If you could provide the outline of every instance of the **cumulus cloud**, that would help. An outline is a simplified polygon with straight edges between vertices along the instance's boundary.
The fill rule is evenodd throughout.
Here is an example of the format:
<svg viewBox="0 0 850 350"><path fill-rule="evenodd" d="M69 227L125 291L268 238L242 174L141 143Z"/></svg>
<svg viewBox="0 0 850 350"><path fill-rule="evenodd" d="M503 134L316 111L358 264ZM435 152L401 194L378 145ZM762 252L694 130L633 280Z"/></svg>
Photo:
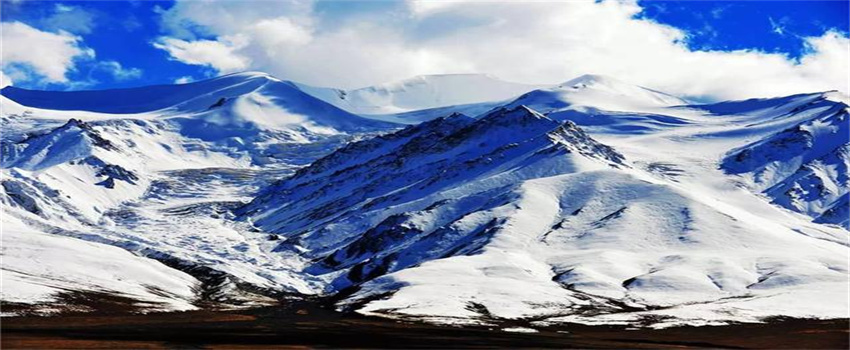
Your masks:
<svg viewBox="0 0 850 350"><path fill-rule="evenodd" d="M20 22L1 22L0 26L2 46L2 53L0 57L3 71L10 67L18 71L14 66L24 65L31 71L41 76L46 82L63 83L68 81L66 75L69 71L74 69L74 60L80 59L94 58L94 51L83 46L81 38L67 32L61 31L57 33L42 31Z"/></svg>
<svg viewBox="0 0 850 350"><path fill-rule="evenodd" d="M161 38L157 41L153 43L154 47L167 51L172 59L180 61L187 64L195 65L208 66L215 69L220 72L225 73L248 69L251 59L236 52L244 47L245 44L240 36L234 36L229 39L223 37L216 40L201 40L189 41L173 38Z"/></svg>
<svg viewBox="0 0 850 350"><path fill-rule="evenodd" d="M166 51L175 59L189 64L209 66L221 72L249 69L266 71L279 77L316 85L355 87L406 78L412 75L442 73L487 73L509 80L531 83L558 83L586 73L610 75L623 80L682 95L723 99L781 95L801 92L837 89L848 91L847 79L850 74L850 41L845 32L831 31L820 36L804 38L808 50L798 61L781 54L753 50L725 51L691 50L685 44L689 34L679 29L637 17L642 9L636 1L568 2L410 1L401 6L377 6L375 10L342 18L327 18L309 2L240 2L180 1L172 8L162 11L162 26L167 34L153 44Z"/></svg>
<svg viewBox="0 0 850 350"><path fill-rule="evenodd" d="M135 79L139 78L142 74L142 70L138 68L126 68L118 62L113 60L108 60L104 61L97 62L96 69L104 71L111 75L116 81L123 81Z"/></svg>
<svg viewBox="0 0 850 350"><path fill-rule="evenodd" d="M239 31L254 24L259 20L277 18L283 16L287 16L298 22L306 23L312 20L311 14L314 3L310 0L270 1L236 1L191 0L187 1L179 1L172 7L167 10L157 9L161 16L160 22L162 29L177 38L187 40L205 36L228 35Z"/></svg>
<svg viewBox="0 0 850 350"><path fill-rule="evenodd" d="M113 60L95 60L95 51L87 47L81 37L63 30L53 32L36 28L22 22L2 22L2 42L0 73L6 86L13 81L20 82L26 86L42 86L46 84L58 84L71 89L88 88L99 83L95 76L107 76L116 81L125 81L140 78L143 71L137 68L123 66L120 62ZM73 13L77 8L57 4L57 13ZM73 80L68 77L73 72Z"/></svg>

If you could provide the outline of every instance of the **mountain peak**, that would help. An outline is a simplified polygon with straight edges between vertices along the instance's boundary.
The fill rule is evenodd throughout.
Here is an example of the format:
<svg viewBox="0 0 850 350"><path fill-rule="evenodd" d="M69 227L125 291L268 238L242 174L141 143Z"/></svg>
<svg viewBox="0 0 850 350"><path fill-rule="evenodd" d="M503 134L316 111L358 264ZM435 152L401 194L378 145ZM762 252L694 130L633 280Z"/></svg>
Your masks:
<svg viewBox="0 0 850 350"><path fill-rule="evenodd" d="M558 113L583 108L590 108L598 110L615 111L652 111L659 108L688 104L688 102L677 97L661 92L621 81L610 77L593 74L586 74L550 88L534 90L523 95L512 102L510 106L527 105L536 110L545 113L555 119L559 119Z"/></svg>
<svg viewBox="0 0 850 350"><path fill-rule="evenodd" d="M33 135L17 143L7 143L3 145L3 154L0 158L0 163L4 167L16 167L28 170L39 170L55 165L91 156L96 148L112 151L119 150L112 142L102 137L102 135L88 124L78 119L69 119L66 123L45 133Z"/></svg>
<svg viewBox="0 0 850 350"><path fill-rule="evenodd" d="M637 90L642 90L660 94L669 95L658 91L646 88L642 86L630 83L608 76L596 74L585 74L558 85L558 88L563 89L572 89L577 90L589 88L597 90L604 90L612 92L618 92L622 93L629 92L633 92Z"/></svg>
<svg viewBox="0 0 850 350"><path fill-rule="evenodd" d="M576 88L590 86L596 84L601 84L605 85L612 84L626 84L618 80L607 76L595 74L585 74L578 77L572 79L559 85L562 87L572 87Z"/></svg>
<svg viewBox="0 0 850 350"><path fill-rule="evenodd" d="M524 105L520 105L512 108L503 107L495 109L479 118L474 124L470 125L470 132L482 135L488 135L492 138L500 137L514 139L526 139L534 136L541 135L558 127L559 123L551 119ZM503 136L493 136L501 134Z"/></svg>
<svg viewBox="0 0 850 350"><path fill-rule="evenodd" d="M556 125L557 123L540 113L525 105L520 105L515 107L501 107L494 110L481 118L482 121L486 120L490 123L507 124L517 123L523 125L540 121L542 121L548 124Z"/></svg>
<svg viewBox="0 0 850 350"><path fill-rule="evenodd" d="M625 157L610 146L600 143L587 134L587 133L572 121L566 120L559 126L547 134L550 140L566 148L570 149L588 157L601 159L609 162L613 167L625 166Z"/></svg>

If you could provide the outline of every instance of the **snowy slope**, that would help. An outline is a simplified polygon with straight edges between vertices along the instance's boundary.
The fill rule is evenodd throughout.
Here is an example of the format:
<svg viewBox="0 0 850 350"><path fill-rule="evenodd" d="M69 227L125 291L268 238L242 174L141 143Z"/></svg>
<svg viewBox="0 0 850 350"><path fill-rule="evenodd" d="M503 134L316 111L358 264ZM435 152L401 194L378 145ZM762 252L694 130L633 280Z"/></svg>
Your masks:
<svg viewBox="0 0 850 350"><path fill-rule="evenodd" d="M599 75L584 75L553 87L532 91L519 97L512 105L526 105L547 114L570 107L576 108L587 107L611 111L623 111L634 112L653 107L665 107L688 104L685 100L668 94L623 82L613 78Z"/></svg>
<svg viewBox="0 0 850 350"><path fill-rule="evenodd" d="M19 142L2 142L3 155L0 163L4 175L3 186L6 193L14 195L15 202L31 212L37 212L45 218L71 216L82 222L96 222L104 211L122 202L139 196L146 191L150 179L143 175L144 168L137 162L139 158L128 149L126 141L111 135L107 138L103 136L108 129L100 131L91 125L76 119L71 119L63 125L51 130L34 134Z"/></svg>
<svg viewBox="0 0 850 350"><path fill-rule="evenodd" d="M320 295L340 300L337 306L369 314L446 322L489 323L508 317L529 327L550 322L619 323L661 325L756 321L772 316L848 317L847 157L847 102L835 93L815 93L776 98L694 105L670 95L598 76L585 76L552 88L530 91L477 76L426 77L364 90L350 100L333 100L342 90L316 89L255 73L242 73L191 84L112 91L64 93L3 89L1 126L4 248L3 300L30 302L61 299L63 291L101 291L145 301L162 309L271 303L283 294ZM46 259L37 267L24 264L39 255L40 246L53 255L94 253L89 260ZM115 262L115 278L102 278L92 272L101 255ZM414 124L404 127L351 114L357 108L376 108L382 119ZM156 294L145 285L163 283L170 294Z"/></svg>
<svg viewBox="0 0 850 350"><path fill-rule="evenodd" d="M830 100L830 93L808 96L805 104L797 106L789 112L776 114L771 120L782 119L790 115L808 115L806 120L731 151L723 160L721 166L727 173L740 175L752 190L762 192L776 204L813 217L817 222L838 224L850 229L847 217L839 214L842 210L846 212L846 203L842 203L842 198L848 195L848 167L850 163L848 152L850 145L850 110L845 102Z"/></svg>
<svg viewBox="0 0 850 350"><path fill-rule="evenodd" d="M246 244L246 237L227 225L225 218L198 218L172 214L190 208L206 215L239 202L268 181L268 176L284 174L323 155L350 140L395 128L394 124L360 118L301 92L293 85L262 74L242 73L191 84L118 90L69 92L28 91L9 87L2 90L3 134L0 139L4 225L9 219L24 222L36 231L118 246L140 255L183 266L215 265L217 273L226 274L233 285L248 281L257 286L276 287L284 278L292 289L310 290L291 278L288 272L268 272L269 261L258 256L240 256L258 243ZM19 235L8 235L8 245L32 246ZM12 300L26 289L6 288L4 298ZM210 181L222 181L217 192ZM230 247L211 246L213 240ZM225 251L230 257L219 257ZM120 289L116 293L132 292Z"/></svg>
<svg viewBox="0 0 850 350"><path fill-rule="evenodd" d="M137 256L117 247L41 232L10 216L8 212L4 216L2 242L2 265L3 287L0 296L4 303L4 312L11 312L15 304L38 304L45 305L38 311L67 310L69 301L56 299L70 292L96 292L129 298L136 301L136 307L152 310L182 310L195 309L195 289L200 283L187 274L171 269L156 261Z"/></svg>
<svg viewBox="0 0 850 350"><path fill-rule="evenodd" d="M573 123L558 123L524 106L496 110L476 120L457 115L420 124L388 136L349 145L264 191L240 212L257 227L286 238L275 250L299 252L312 262L304 271L328 282L325 292L351 295L341 303L365 313L462 322L486 322L495 318L547 318L589 322L606 319L631 320L658 317L665 322L686 322L690 318L714 320L752 320L771 315L846 317L847 233L788 218L757 197L740 192L726 199L700 187L689 188L655 175L641 164L633 168L616 150L596 142ZM783 304L786 295L815 300L803 307ZM777 301L754 312L751 308L772 299ZM738 304L726 306L727 299Z"/></svg>
<svg viewBox="0 0 850 350"><path fill-rule="evenodd" d="M728 153L720 165L727 173L742 176L742 181L755 192L762 192L776 204L807 215L822 223L832 223L846 226L847 219L842 214L842 198L847 192L847 163L848 127L846 101L835 92L797 95L779 98L724 102L706 105L691 105L686 101L664 93L625 83L609 77L586 75L552 88L532 91L511 102L508 106L528 105L555 120L570 120L594 133L603 135L672 134L710 128L722 121L731 124L722 131L709 131L700 138L712 137L727 145Z"/></svg>
<svg viewBox="0 0 850 350"><path fill-rule="evenodd" d="M418 76L400 81L350 90L319 88L298 84L302 90L327 102L353 113L377 118L381 115L392 115L409 112L452 106L497 102L512 98L542 86L507 82L484 74L446 74L442 75L428 75ZM402 115L391 120L410 120L411 116ZM432 119L438 116L431 114L431 118L420 117L414 120L421 121ZM464 112L468 111L454 109L446 112ZM383 116L388 120L389 116Z"/></svg>
<svg viewBox="0 0 850 350"><path fill-rule="evenodd" d="M21 105L40 109L70 111L84 111L113 114L137 114L154 112L159 118L178 115L183 117L188 114L202 123L252 129L287 128L313 130L321 133L355 131L371 128L385 128L393 125L359 117L341 110L301 91L294 83L279 80L262 73L248 72L228 75L208 80L185 84L99 91L34 91L8 86L2 90L2 95Z"/></svg>
<svg viewBox="0 0 850 350"><path fill-rule="evenodd" d="M594 141L571 123L560 124L524 107L512 109L499 109L478 120L459 115L433 120L382 138L352 144L299 171L292 177L268 189L242 210L257 227L284 235L286 239L277 249L303 251L311 260L322 260L308 268L308 272L334 276L328 291L334 292L365 281L384 273L443 256L461 255L478 249L489 240L490 231L497 226L498 218L466 217L476 211L495 208L510 203L512 189L525 179L573 171L577 168L601 169L622 166L622 157L611 149ZM466 228L453 228L455 222L469 220Z"/></svg>
<svg viewBox="0 0 850 350"><path fill-rule="evenodd" d="M558 123L524 107L509 110L499 109L478 120L459 115L436 119L382 138L352 144L298 171L296 175L257 198L245 211L251 212L254 223L269 230L289 232L297 228L309 228L318 224L320 219L334 216L336 211L344 211L350 206L369 199L369 208L375 208L380 202L390 203L405 195L397 191L407 189L409 196L426 195L435 189L450 188L470 180L469 176L487 172L493 166L503 165L491 157L521 157L513 162L521 162L524 156L533 159L536 151L560 152L550 139L563 137L560 132L570 132L569 138L580 138L587 143L575 146L580 153L599 151L598 157L610 157L612 161L619 162L619 156L603 146L595 144L570 123L561 128ZM287 197L279 199L279 192L288 193ZM335 233L339 238L345 234ZM408 187L421 182L417 187Z"/></svg>
<svg viewBox="0 0 850 350"><path fill-rule="evenodd" d="M593 132L633 134L658 131L667 128L680 126L691 122L687 116L671 115L667 112L670 107L688 105L687 101L671 95L639 86L626 83L610 77L595 75L584 75L556 86L532 91L518 97L506 105L511 106L526 105L556 120L570 120Z"/></svg>

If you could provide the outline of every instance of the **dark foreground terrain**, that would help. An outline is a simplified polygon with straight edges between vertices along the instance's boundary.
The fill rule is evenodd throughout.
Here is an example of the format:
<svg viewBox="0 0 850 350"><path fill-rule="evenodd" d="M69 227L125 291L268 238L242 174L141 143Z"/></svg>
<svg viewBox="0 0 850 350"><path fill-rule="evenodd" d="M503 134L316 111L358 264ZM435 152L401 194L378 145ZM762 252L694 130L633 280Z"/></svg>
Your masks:
<svg viewBox="0 0 850 350"><path fill-rule="evenodd" d="M775 320L769 323L706 327L686 327L658 330L628 330L620 326L600 326L566 325L539 329L539 333L513 333L485 327L457 328L341 314L306 302L292 302L285 305L233 311L198 311L175 313L128 314L116 312L73 313L50 317L27 316L2 318L2 349L27 348L197 348L206 349L229 348L408 348L635 348L839 348L848 349L848 320Z"/></svg>

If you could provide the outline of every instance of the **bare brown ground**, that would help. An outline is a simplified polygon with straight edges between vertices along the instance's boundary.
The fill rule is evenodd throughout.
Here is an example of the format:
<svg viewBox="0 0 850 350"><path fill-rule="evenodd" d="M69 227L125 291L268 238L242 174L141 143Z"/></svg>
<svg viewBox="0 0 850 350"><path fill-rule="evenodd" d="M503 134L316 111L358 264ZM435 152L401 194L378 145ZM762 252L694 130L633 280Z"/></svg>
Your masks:
<svg viewBox="0 0 850 350"><path fill-rule="evenodd" d="M541 328L539 333L511 333L484 327L450 327L411 322L406 322L338 313L309 302L295 301L284 305L233 311L199 311L172 313L124 314L118 312L70 313L49 317L30 316L2 318L2 349L36 348L40 349L75 348L108 349L123 348L146 349L173 348L234 349L371 348L762 348L777 349L824 348L847 349L850 324L845 320L816 320L794 319L774 320L768 323L705 327L682 327L659 330L644 329L628 330L620 326L565 325Z"/></svg>

